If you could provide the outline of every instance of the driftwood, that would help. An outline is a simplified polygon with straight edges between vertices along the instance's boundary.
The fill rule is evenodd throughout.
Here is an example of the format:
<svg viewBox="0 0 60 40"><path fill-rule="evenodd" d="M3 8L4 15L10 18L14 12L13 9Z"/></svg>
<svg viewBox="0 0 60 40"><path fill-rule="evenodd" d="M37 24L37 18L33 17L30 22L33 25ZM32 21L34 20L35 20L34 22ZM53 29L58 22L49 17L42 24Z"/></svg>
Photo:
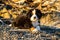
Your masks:
<svg viewBox="0 0 60 40"><path fill-rule="evenodd" d="M28 32L31 30L27 29L12 29L11 31L10 29L10 33L12 31L18 31L21 32L19 31L25 32L23 31Z"/></svg>

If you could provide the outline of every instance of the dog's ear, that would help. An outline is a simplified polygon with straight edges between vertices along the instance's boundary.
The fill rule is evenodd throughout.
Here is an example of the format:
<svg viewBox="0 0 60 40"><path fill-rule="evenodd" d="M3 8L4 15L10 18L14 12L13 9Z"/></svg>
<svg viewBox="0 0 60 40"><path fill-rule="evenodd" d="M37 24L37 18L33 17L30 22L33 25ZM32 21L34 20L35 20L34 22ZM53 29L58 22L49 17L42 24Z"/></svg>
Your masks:
<svg viewBox="0 0 60 40"><path fill-rule="evenodd" d="M32 10L29 10L27 14L27 16L29 19L32 15Z"/></svg>
<svg viewBox="0 0 60 40"><path fill-rule="evenodd" d="M36 14L39 19L42 17L42 12L38 9L36 9Z"/></svg>

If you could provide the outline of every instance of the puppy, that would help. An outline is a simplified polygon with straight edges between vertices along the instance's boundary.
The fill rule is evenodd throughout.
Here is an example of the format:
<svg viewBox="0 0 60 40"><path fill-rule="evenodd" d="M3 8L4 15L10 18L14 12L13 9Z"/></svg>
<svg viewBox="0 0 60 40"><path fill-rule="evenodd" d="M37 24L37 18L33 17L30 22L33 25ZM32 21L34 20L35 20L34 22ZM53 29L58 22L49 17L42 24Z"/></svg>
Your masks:
<svg viewBox="0 0 60 40"><path fill-rule="evenodd" d="M14 19L13 26L18 28L21 29L28 29L32 27L32 24L30 20L25 14L22 14L18 16L16 17L18 18Z"/></svg>
<svg viewBox="0 0 60 40"><path fill-rule="evenodd" d="M39 24L41 23L38 22L39 20L42 16L42 14L40 10L36 9L31 9L33 10L29 10L29 11L26 15L24 14L19 15L14 21L13 24L16 28L17 27L21 29L29 29L32 33L36 33L36 32L40 31L40 27Z"/></svg>
<svg viewBox="0 0 60 40"><path fill-rule="evenodd" d="M40 26L39 20L42 16L42 14L40 10L36 9L34 9L30 10L27 14L27 15L30 19L31 23L32 21L33 28L32 26L31 30L33 33L36 32L40 31L40 27L39 24Z"/></svg>

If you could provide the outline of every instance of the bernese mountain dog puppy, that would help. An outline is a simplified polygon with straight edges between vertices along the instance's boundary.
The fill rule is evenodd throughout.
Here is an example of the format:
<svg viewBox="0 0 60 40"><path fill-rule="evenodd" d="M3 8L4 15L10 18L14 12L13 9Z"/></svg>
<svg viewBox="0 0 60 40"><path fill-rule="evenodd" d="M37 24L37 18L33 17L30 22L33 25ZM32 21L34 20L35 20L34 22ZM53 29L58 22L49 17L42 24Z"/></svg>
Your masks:
<svg viewBox="0 0 60 40"><path fill-rule="evenodd" d="M29 30L33 33L40 31L40 27L39 24L40 26L39 20L42 16L42 14L40 10L36 9L33 9L29 10L29 11L26 15L24 14L19 15L14 21L13 24L14 26L19 28L22 29L31 29Z"/></svg>

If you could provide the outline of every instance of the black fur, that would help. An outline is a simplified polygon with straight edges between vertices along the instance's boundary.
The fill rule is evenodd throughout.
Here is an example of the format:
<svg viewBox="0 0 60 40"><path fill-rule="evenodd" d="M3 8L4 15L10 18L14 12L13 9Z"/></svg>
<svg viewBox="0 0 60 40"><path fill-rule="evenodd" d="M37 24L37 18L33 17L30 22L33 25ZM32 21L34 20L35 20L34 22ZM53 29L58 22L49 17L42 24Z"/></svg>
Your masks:
<svg viewBox="0 0 60 40"><path fill-rule="evenodd" d="M43 14L41 12L39 9L35 9L36 10L36 14L39 19L41 18ZM33 15L32 14L33 9L32 10L28 10L30 11L27 13L27 15L29 18Z"/></svg>
<svg viewBox="0 0 60 40"><path fill-rule="evenodd" d="M41 18L43 14L42 14L40 10L36 9L36 14L39 19Z"/></svg>

